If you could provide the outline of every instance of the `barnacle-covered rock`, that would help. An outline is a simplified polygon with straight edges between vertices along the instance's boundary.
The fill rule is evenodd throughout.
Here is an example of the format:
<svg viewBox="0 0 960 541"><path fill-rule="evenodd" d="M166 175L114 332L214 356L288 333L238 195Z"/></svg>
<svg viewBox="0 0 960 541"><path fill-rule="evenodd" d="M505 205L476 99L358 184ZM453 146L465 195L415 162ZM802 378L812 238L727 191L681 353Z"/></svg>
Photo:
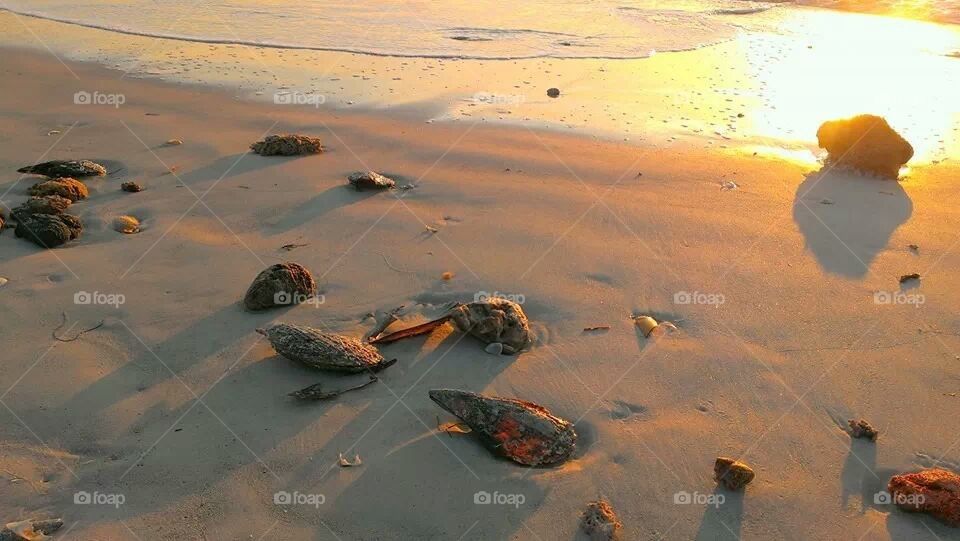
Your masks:
<svg viewBox="0 0 960 541"><path fill-rule="evenodd" d="M487 300L474 302L458 306L451 314L453 321L459 330L466 332L488 344L493 343L503 343L503 353L512 354L521 350L533 343L533 337L527 318L519 304L509 300L500 298L491 298Z"/></svg>
<svg viewBox="0 0 960 541"><path fill-rule="evenodd" d="M108 174L105 167L89 160L54 160L18 169L18 172L23 173L40 175L52 178L73 177L102 176Z"/></svg>
<svg viewBox="0 0 960 541"><path fill-rule="evenodd" d="M72 203L69 199L56 195L50 195L41 197L32 197L27 201L11 211L12 217L18 221L24 217L36 214L47 214L56 215L63 214Z"/></svg>
<svg viewBox="0 0 960 541"><path fill-rule="evenodd" d="M78 217L68 214L53 215L47 214L34 214L20 218L14 234L18 237L25 238L45 248L51 248L59 246L80 237L83 229L81 221Z"/></svg>
<svg viewBox="0 0 960 541"><path fill-rule="evenodd" d="M27 520L8 523L4 528L0 529L0 541L19 541L41 539L53 534L63 526L63 519L57 519L35 520Z"/></svg>
<svg viewBox="0 0 960 541"><path fill-rule="evenodd" d="M353 338L323 332L314 328L292 324L279 323L264 329L257 329L257 332L267 337L275 351L282 356L315 369L350 373L376 371L388 363L376 348Z"/></svg>
<svg viewBox="0 0 960 541"><path fill-rule="evenodd" d="M727 488L734 491L741 490L755 478L755 472L746 464L737 460L725 457L720 457L716 459L714 468L715 480L723 485Z"/></svg>
<svg viewBox="0 0 960 541"><path fill-rule="evenodd" d="M278 306L297 304L305 301L315 296L317 292L317 286L310 272L304 267L296 263L288 262L272 265L259 273L245 294L244 303L247 309L254 311L263 310Z"/></svg>
<svg viewBox="0 0 960 541"><path fill-rule="evenodd" d="M883 177L896 179L902 166L906 164L914 155L914 148L881 117L873 115L861 115L846 119L828 121L821 125L817 133L819 146L828 150L828 163L844 166Z"/></svg>
<svg viewBox="0 0 960 541"><path fill-rule="evenodd" d="M591 541L616 541L619 537L619 531L622 526L609 502L603 499L589 503L581 518L581 529L590 537Z"/></svg>
<svg viewBox="0 0 960 541"><path fill-rule="evenodd" d="M485 444L493 450L521 464L532 466L544 466L558 464L567 460L575 450L577 435L572 424L551 414L546 408L530 402L514 399L488 396L461 390L449 389L429 390L429 397L442 408L456 416L483 438Z"/></svg>
<svg viewBox="0 0 960 541"><path fill-rule="evenodd" d="M353 172L348 178L349 183L355 187L358 191L369 190L377 190L393 188L396 184L394 180L373 171Z"/></svg>
<svg viewBox="0 0 960 541"><path fill-rule="evenodd" d="M88 198L89 191L86 185L75 179L67 177L63 177L39 182L28 189L28 194L34 196L43 197L41 196L55 195L66 198L73 202Z"/></svg>
<svg viewBox="0 0 960 541"><path fill-rule="evenodd" d="M140 228L141 228L139 220L135 217L127 215L123 215L115 218L112 225L114 230L126 234L134 234L140 232Z"/></svg>
<svg viewBox="0 0 960 541"><path fill-rule="evenodd" d="M277 155L288 156L321 153L323 150L320 139L314 137L292 134L287 134L283 135L272 135L268 136L263 140L252 144L250 148L257 154L264 156L273 156Z"/></svg>
<svg viewBox="0 0 960 541"><path fill-rule="evenodd" d="M851 418L848 422L851 436L855 438L864 438L872 441L876 441L878 437L879 431L870 424L870 423L863 419L856 420Z"/></svg>
<svg viewBox="0 0 960 541"><path fill-rule="evenodd" d="M926 513L940 520L953 527L960 527L960 475L947 470L936 468L932 468L913 473L893 476L887 485L892 500L902 511Z"/></svg>
<svg viewBox="0 0 960 541"><path fill-rule="evenodd" d="M138 183L133 181L123 182L121 185L121 189L122 191L134 193L143 191L143 187Z"/></svg>

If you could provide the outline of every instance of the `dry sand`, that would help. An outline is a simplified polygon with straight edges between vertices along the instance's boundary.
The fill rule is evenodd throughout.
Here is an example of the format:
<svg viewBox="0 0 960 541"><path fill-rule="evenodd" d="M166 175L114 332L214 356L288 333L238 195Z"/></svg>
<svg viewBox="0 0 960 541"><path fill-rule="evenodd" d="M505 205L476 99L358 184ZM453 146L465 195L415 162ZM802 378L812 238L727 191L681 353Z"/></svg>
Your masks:
<svg viewBox="0 0 960 541"><path fill-rule="evenodd" d="M620 514L626 539L951 539L958 534L935 522L873 502L891 474L930 465L960 466L956 412L960 407L960 333L956 212L958 168L952 160L915 167L901 183L872 180L748 152L722 152L653 140L639 146L518 128L439 123L426 125L388 116L241 102L211 90L133 80L97 66L70 64L79 81L51 57L6 50L0 72L2 202L7 209L20 203L33 179L17 176L16 168L45 159L88 158L107 164L111 175L87 181L92 197L73 206L88 228L79 242L47 252L4 231L0 259L4 385L0 389L0 518L62 516L67 524L57 539L466 539L578 539L579 514L590 500L605 496ZM382 348L399 362L382 374L382 382L329 403L298 405L284 395L319 380L343 387L358 380L311 372L277 356L253 329L283 320L359 336L374 326L369 313L408 304L413 323L442 303L494 292L521 295L540 342L518 357L490 357L479 343L448 330ZM535 401L577 424L579 457L561 468L529 470L494 457L470 436L436 434L435 422L452 420L427 398L429 388L454 387ZM309 267L321 285L325 303L251 315L238 302L260 269L287 258ZM296 159L252 156L246 146L266 134L287 131L317 135L325 140L326 154ZM715 489L711 468L716 455L735 456L755 467L757 478L741 496ZM406 192L358 193L346 187L347 174L375 169L417 187ZM652 341L638 335L629 317L644 312L677 323L680 332ZM851 441L840 425L853 416L865 418L883 431L877 444ZM73 94L82 87L126 96L121 107L74 105ZM276 492L324 496L322 505L276 505ZM124 296L120 306L74 304L79 292ZM102 327L66 344L50 338L66 312L65 336L105 320ZM120 506L74 503L78 492L124 496ZM477 505L479 491L523 497L520 505ZM122 236L110 224L123 213L140 219L142 233ZM899 275L921 272L922 287L900 292ZM924 304L876 304L875 293L886 292ZM358 468L337 467L339 453L364 459ZM132 179L146 186L140 194L120 192L120 183ZM677 304L682 292L722 304ZM718 494L726 499L719 507L702 503ZM610 325L607 332L582 332L595 325ZM686 493L700 504L674 503Z"/></svg>

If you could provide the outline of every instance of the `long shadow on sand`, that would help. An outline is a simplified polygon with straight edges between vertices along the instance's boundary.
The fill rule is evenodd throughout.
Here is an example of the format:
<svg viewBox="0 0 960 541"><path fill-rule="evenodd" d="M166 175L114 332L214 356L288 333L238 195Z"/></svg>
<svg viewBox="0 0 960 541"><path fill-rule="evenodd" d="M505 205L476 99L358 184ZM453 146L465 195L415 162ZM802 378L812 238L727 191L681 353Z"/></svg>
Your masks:
<svg viewBox="0 0 960 541"><path fill-rule="evenodd" d="M696 537L696 541L714 541L736 539L740 539L743 519L743 513L744 493L726 490L718 486L713 492L714 500L717 500L719 496L723 496L723 503L718 505L707 505L699 530Z"/></svg>
<svg viewBox="0 0 960 541"><path fill-rule="evenodd" d="M283 214L281 218L274 223L270 224L270 231L274 234L284 233L301 226L337 208L353 204L372 196L379 195L374 191L366 191L360 192L346 185L340 185L328 189L302 203L295 208Z"/></svg>
<svg viewBox="0 0 960 541"><path fill-rule="evenodd" d="M310 156L295 156L291 157L277 156L266 157L257 155L250 152L245 152L219 158L212 163L179 175L183 182L190 184L223 179L284 164L294 160L306 158Z"/></svg>
<svg viewBox="0 0 960 541"><path fill-rule="evenodd" d="M818 263L827 272L854 279L865 278L876 255L886 247L893 232L910 218L913 208L912 202L898 182L878 180L836 170L822 170L808 176L796 191L793 217Z"/></svg>
<svg viewBox="0 0 960 541"><path fill-rule="evenodd" d="M243 363L203 398L211 411L189 399L168 410L163 401L156 402L137 418L143 432L121 437L125 442L111 447L111 459L83 471L77 489L139 487L119 509L109 509L110 518L132 519L197 495L217 495L215 487L238 477L256 479L256 499L272 506L275 491L326 494L327 501L319 510L308 506L292 506L286 518L298 527L312 525L317 539L335 539L317 520L321 519L343 538L411 539L416 538L457 538L474 526L468 538L508 538L521 528L520 524L545 498L534 481L514 480L519 467L496 459L469 436L438 441L433 428L435 417L450 417L428 400L427 389L456 386L480 391L518 358L489 356L473 338L452 332L424 352L425 337L383 347L384 356L401 360L380 374L381 382L330 401L307 404L294 403L285 393L322 380L337 389L363 380L363 376L347 376L311 371L279 356ZM249 334L267 320L253 320L236 305L229 305L204 318L153 348L179 374ZM134 391L143 371L132 362L80 392L65 407L79 408L90 420ZM524 494L525 503L519 506L474 504L474 493ZM465 514L459 531L440 531L445 521L433 521L432 514L452 510ZM341 451L350 456L359 451L365 463L361 468L338 468L335 461ZM361 517L370 512L378 512L377 531L370 531ZM149 378L152 385L173 377L165 370ZM306 462L289 453L304 450L309 458ZM63 494L62 506L70 507L70 494ZM138 362L156 362L148 352ZM391 390L404 398L400 405ZM75 520L97 519L92 514ZM156 440L156 446L140 458Z"/></svg>
<svg viewBox="0 0 960 541"><path fill-rule="evenodd" d="M842 488L841 505L843 509L847 509L852 499L858 498L860 502L860 514L864 513L871 507L875 497L880 491L884 490L883 481L876 472L877 450L877 443L869 441L851 438L850 447L841 475Z"/></svg>

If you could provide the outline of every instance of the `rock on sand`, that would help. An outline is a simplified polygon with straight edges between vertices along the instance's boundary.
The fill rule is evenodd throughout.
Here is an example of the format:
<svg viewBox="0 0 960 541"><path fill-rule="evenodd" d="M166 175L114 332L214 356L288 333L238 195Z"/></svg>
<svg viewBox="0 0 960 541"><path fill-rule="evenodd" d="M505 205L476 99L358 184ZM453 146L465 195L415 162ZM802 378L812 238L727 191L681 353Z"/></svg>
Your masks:
<svg viewBox="0 0 960 541"><path fill-rule="evenodd" d="M887 178L897 178L901 167L907 163L914 155L914 148L889 125L884 118L873 115L861 115L848 119L827 121L819 127L817 134L819 146L828 151L828 163L848 167Z"/></svg>

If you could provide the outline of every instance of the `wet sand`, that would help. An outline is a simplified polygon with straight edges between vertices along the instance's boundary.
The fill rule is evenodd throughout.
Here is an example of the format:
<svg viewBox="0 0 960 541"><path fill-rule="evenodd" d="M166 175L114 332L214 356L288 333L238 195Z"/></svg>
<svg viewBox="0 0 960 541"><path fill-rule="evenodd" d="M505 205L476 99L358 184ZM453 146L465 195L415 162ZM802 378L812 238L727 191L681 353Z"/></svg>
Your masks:
<svg viewBox="0 0 960 541"><path fill-rule="evenodd" d="M462 121L425 123L397 114L272 105L239 99L231 92L131 79L118 72L17 50L4 52L0 162L3 207L19 205L34 180L14 173L18 167L46 159L87 158L105 162L111 175L87 181L92 197L73 206L87 228L80 241L46 252L4 230L0 256L5 385L0 400L0 517L63 516L67 526L55 539L577 539L578 516L590 499L604 495L619 512L626 539L946 539L955 533L927 518L907 515L873 499L892 474L934 464L958 468L960 447L953 421L960 390L955 158L914 166L900 183L877 181L741 148L715 149L651 134L642 141L619 142L542 130ZM449 329L383 348L399 361L374 385L331 402L304 406L290 402L285 393L319 381L345 387L357 379L313 373L275 355L254 330L273 321L290 321L359 337L375 325L368 314L406 304L412 324L446 301L468 301L487 292L522 296L539 343L518 357L491 357L480 344ZM561 468L529 470L494 457L471 437L437 434L435 422L452 420L427 398L429 388L454 387L535 401L577 424L579 456ZM286 259L313 270L325 302L251 315L238 304L250 282L262 268ZM276 131L321 136L328 152L304 158L264 158L247 153L248 144ZM758 477L741 496L716 489L712 465L718 455L738 457L755 467ZM405 192L358 193L345 186L348 173L371 168L417 186ZM629 317L637 312L676 322L680 332L652 341L640 336ZM850 440L840 425L849 417L864 417L883 431L876 445ZM92 89L124 98L121 106L74 104L75 92ZM139 217L143 232L124 236L109 225L120 213ZM516 506L476 504L480 492L524 496ZM69 337L104 320L103 326L67 344L52 340L64 312L68 319L57 335ZM119 306L74 303L81 293L113 295ZM75 503L78 492L103 497L123 496L122 505ZM319 505L274 503L280 491L312 498ZM915 271L924 277L918 289L901 290L898 277ZM338 454L362 456L362 467L338 468ZM143 183L141 194L120 192L121 181Z"/></svg>

